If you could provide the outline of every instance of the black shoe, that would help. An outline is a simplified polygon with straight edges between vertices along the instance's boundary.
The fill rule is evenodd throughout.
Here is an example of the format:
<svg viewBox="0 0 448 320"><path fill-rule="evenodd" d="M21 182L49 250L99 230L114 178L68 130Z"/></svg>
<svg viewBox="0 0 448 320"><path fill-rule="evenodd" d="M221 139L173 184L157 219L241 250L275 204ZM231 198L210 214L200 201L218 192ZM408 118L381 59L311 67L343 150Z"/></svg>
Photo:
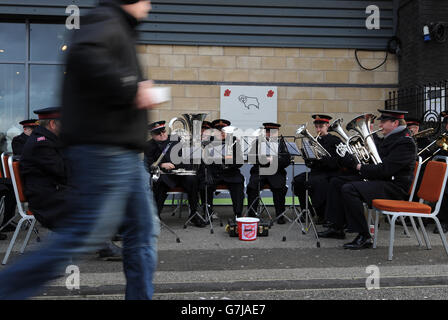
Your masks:
<svg viewBox="0 0 448 320"><path fill-rule="evenodd" d="M358 236L351 242L343 245L344 249L358 250L372 247L372 240L370 235L366 235L358 234Z"/></svg>
<svg viewBox="0 0 448 320"><path fill-rule="evenodd" d="M204 221L198 216L197 215L191 219L190 222L195 226L199 228L204 228L206 225Z"/></svg>
<svg viewBox="0 0 448 320"><path fill-rule="evenodd" d="M281 217L277 219L277 224L285 224L286 222L286 221L284 217L285 216L281 216Z"/></svg>
<svg viewBox="0 0 448 320"><path fill-rule="evenodd" d="M448 224L444 223L441 223L441 228L442 226L443 233L447 233L448 231ZM436 226L433 231L434 234L439 234L439 230L438 230L437 226Z"/></svg>
<svg viewBox="0 0 448 320"><path fill-rule="evenodd" d="M108 243L108 245L98 251L99 258L106 261L121 261L123 260L122 255L122 249L112 243Z"/></svg>
<svg viewBox="0 0 448 320"><path fill-rule="evenodd" d="M322 232L319 232L318 235L321 238L328 238L341 239L345 239L345 234L343 230L334 228L335 227L331 227L326 230Z"/></svg>

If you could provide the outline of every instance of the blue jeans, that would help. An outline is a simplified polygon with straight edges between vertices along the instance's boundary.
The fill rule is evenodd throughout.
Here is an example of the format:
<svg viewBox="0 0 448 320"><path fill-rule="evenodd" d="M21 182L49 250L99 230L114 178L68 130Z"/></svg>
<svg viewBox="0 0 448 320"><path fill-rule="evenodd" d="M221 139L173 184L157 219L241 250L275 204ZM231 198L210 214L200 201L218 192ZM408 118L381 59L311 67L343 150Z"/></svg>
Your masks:
<svg viewBox="0 0 448 320"><path fill-rule="evenodd" d="M73 189L67 196L67 215L54 233L49 236L42 248L25 256L0 274L0 299L22 299L35 295L45 283L65 273L67 266L74 263L69 260L85 253L97 250L110 240L121 225L123 232L123 267L127 282L125 299L151 299L153 292L152 282L157 260L157 241L160 229L158 217L149 185L149 177L137 153L120 147L92 145L69 146L67 153L71 170L69 184ZM79 277L82 279L82 269Z"/></svg>

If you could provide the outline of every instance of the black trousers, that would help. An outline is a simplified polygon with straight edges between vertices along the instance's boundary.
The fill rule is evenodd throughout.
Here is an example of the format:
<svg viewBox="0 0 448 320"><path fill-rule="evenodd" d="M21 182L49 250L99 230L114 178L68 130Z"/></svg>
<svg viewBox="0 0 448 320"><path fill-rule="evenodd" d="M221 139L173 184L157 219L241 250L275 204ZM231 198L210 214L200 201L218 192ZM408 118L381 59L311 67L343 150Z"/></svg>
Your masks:
<svg viewBox="0 0 448 320"><path fill-rule="evenodd" d="M188 195L188 199L190 208L190 214L196 212L198 204L198 180L196 176L189 176L176 176L176 187L182 187ZM171 188L167 184L162 181L159 181L153 184L153 191L159 215L160 216L168 193Z"/></svg>
<svg viewBox="0 0 448 320"><path fill-rule="evenodd" d="M225 179L214 178L213 184L207 185L207 203L210 211L214 210L213 209L213 197L215 192L218 185L225 185L229 190L232 202L233 209L235 216L240 217L242 216L244 199L244 182L238 183L234 183L226 182ZM205 203L205 183L201 185L201 198Z"/></svg>
<svg viewBox="0 0 448 320"><path fill-rule="evenodd" d="M369 231L368 225L364 215L364 207L363 203L367 201L360 192L361 185L368 183L367 181L361 181L359 177L355 176L344 176L340 177L335 177L331 179L329 189L327 196L327 204L325 214L327 219L334 224L335 228L342 229L346 226L353 231L361 234L368 235Z"/></svg>
<svg viewBox="0 0 448 320"><path fill-rule="evenodd" d="M267 184L271 190L273 196L273 200L276 213L276 216L278 216L285 211L285 197L287 192L287 188L284 184L282 188L273 188L268 179L258 175L251 175L249 183L246 191L248 199L248 207L249 210L248 215L250 216L254 216L259 204L259 190L258 185L260 185L260 189Z"/></svg>
<svg viewBox="0 0 448 320"><path fill-rule="evenodd" d="M2 224L1 223L2 226L8 222L15 214L16 205L16 201L12 184L10 183L1 183L0 181L0 198L4 196L5 196L5 205L4 218Z"/></svg>
<svg viewBox="0 0 448 320"><path fill-rule="evenodd" d="M328 190L330 185L330 180L332 176L326 173L314 172L308 173L308 185L306 182L306 173L304 172L294 177L293 182L294 193L299 199L301 208L304 209L307 201L306 196L306 189L308 188L310 197L312 201L312 205L308 202L309 208L314 208L317 215L321 218L325 218L325 210Z"/></svg>

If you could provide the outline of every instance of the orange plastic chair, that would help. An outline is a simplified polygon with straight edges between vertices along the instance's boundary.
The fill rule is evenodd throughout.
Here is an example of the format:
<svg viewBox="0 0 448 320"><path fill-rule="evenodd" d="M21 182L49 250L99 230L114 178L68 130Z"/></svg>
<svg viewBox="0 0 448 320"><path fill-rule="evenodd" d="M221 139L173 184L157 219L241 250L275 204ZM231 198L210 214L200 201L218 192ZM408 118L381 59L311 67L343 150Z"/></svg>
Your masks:
<svg viewBox="0 0 448 320"><path fill-rule="evenodd" d="M435 158L427 164L423 177L422 182L417 194L420 199L419 202L380 199L373 200L372 205L375 210L383 214L391 216L390 236L388 260L392 260L393 256L393 248L395 232L395 222L397 218L406 216L411 217L417 217L426 242L428 249L431 249L430 242L421 218L429 218L434 220L439 231L442 242L448 256L448 245L439 221L437 217L441 204L448 175L448 157L440 157ZM375 238L377 238L377 233L379 217L377 213L375 221ZM424 201L436 203L434 210L430 206L424 203ZM443 162L435 161L434 160L443 160Z"/></svg>

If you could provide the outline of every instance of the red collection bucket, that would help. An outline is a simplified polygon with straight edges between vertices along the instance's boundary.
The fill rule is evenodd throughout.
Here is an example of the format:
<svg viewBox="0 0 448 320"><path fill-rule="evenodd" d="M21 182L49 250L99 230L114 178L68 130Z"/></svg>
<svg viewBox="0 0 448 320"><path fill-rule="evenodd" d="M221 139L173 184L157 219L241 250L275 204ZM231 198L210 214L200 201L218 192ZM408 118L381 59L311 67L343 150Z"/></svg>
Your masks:
<svg viewBox="0 0 448 320"><path fill-rule="evenodd" d="M246 241L253 241L257 239L257 235L259 219L258 218L246 217L236 218L239 240Z"/></svg>

